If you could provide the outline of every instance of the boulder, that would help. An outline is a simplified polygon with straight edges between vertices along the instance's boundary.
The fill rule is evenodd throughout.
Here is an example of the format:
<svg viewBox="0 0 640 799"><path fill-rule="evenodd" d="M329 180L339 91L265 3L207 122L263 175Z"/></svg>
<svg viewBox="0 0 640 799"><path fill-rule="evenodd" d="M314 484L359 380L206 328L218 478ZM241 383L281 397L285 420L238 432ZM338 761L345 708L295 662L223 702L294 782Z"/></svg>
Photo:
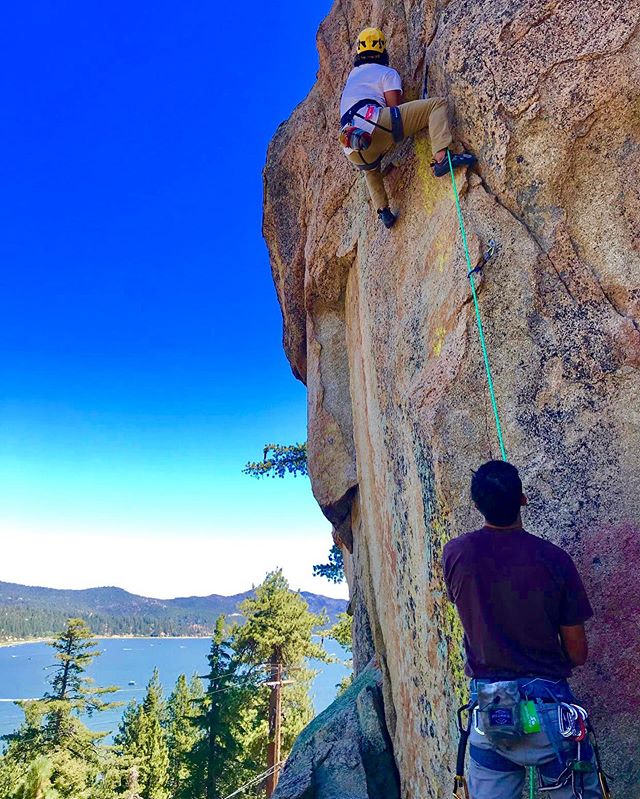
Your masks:
<svg viewBox="0 0 640 799"><path fill-rule="evenodd" d="M315 720L298 738L283 770L277 789L273 795L274 799L399 799L399 780L393 757L392 749L384 718L381 687L382 677L380 672L373 664L369 664L347 690Z"/></svg>

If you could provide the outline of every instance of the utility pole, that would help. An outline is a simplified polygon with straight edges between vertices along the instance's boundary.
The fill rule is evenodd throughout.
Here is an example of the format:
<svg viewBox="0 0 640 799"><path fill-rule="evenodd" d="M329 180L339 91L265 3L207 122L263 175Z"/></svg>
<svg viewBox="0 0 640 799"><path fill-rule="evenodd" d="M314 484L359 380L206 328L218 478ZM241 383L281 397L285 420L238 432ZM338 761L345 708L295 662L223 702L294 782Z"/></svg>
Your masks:
<svg viewBox="0 0 640 799"><path fill-rule="evenodd" d="M271 687L269 710L269 728L268 761L267 765L270 772L266 782L266 798L270 799L277 785L279 776L279 764L281 760L281 727L282 705L282 664L279 651L274 650L270 664L270 679L268 683Z"/></svg>

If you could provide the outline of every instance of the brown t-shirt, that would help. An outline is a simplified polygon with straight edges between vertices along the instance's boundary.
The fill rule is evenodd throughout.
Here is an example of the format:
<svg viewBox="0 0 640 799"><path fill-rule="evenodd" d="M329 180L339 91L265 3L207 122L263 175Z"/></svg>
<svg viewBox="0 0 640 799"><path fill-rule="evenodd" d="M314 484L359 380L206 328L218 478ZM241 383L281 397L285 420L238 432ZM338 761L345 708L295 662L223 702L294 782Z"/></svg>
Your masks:
<svg viewBox="0 0 640 799"><path fill-rule="evenodd" d="M465 671L469 676L480 679L502 678L507 679L530 675L553 678L570 677L571 665L563 651L559 637L559 627L581 624L593 614L583 583L570 556L556 545L521 530L502 531L487 527L457 537L446 544L443 551L443 570L449 597L456 605L463 625L466 662Z"/></svg>

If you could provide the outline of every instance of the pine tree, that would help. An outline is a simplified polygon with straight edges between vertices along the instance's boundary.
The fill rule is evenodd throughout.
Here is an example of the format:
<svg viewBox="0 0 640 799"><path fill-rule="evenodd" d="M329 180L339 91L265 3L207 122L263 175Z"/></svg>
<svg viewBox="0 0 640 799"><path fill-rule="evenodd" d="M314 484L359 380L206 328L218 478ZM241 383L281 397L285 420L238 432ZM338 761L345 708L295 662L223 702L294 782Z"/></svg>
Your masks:
<svg viewBox="0 0 640 799"><path fill-rule="evenodd" d="M139 791L142 799L169 799L169 754L165 730L166 712L158 670L156 668L148 684L142 705L131 703L125 711L114 743L130 769L135 767L138 771Z"/></svg>
<svg viewBox="0 0 640 799"><path fill-rule="evenodd" d="M196 675L188 684L185 675L180 675L168 702L167 727L167 739L169 754L169 787L172 799L191 799L191 789L193 764L190 755L204 734L196 722L197 703L202 701L204 693L200 679Z"/></svg>
<svg viewBox="0 0 640 799"><path fill-rule="evenodd" d="M11 748L9 746L0 759L0 797L10 797L16 789L16 786L20 785L26 773L28 767L14 758Z"/></svg>
<svg viewBox="0 0 640 799"><path fill-rule="evenodd" d="M233 652L230 635L225 631L225 619L221 616L217 621L208 658L209 670L203 678L207 682L204 697L196 702L197 709L194 721L200 732L199 738L191 754L191 780L189 790L186 795L190 799L219 799L255 775L258 765L251 757L250 737L256 726L255 697L257 675L255 671L241 665Z"/></svg>
<svg viewBox="0 0 640 799"><path fill-rule="evenodd" d="M53 764L46 757L40 757L32 762L26 775L20 784L14 795L15 799L59 799L60 795L53 786L51 781L53 769Z"/></svg>
<svg viewBox="0 0 640 799"><path fill-rule="evenodd" d="M287 684L283 687L282 710L282 749L283 757L289 753L297 737L304 728L313 720L315 713L310 697L311 683L317 672L301 666L291 672L292 677L295 673L295 679L291 684Z"/></svg>
<svg viewBox="0 0 640 799"><path fill-rule="evenodd" d="M285 677L290 686L283 689L281 710L283 723L280 749L277 728L278 716L274 690L267 693L262 691L256 696L258 720L269 720L266 741L262 736L261 743L266 746L259 755L264 768L285 756L295 737L314 716L308 691L311 675L305 664L308 657L326 661L331 660L323 647L313 641L313 630L327 622L326 614L312 614L301 594L291 591L280 569L266 575L264 583L256 589L255 596L244 601L239 608L247 620L243 626L237 628L233 640L233 646L240 660L249 666L269 664L269 681L273 687Z"/></svg>
<svg viewBox="0 0 640 799"><path fill-rule="evenodd" d="M28 769L25 779L36 780L44 767L42 758L46 757L52 768L52 788L62 797L81 799L90 796L91 788L100 777L105 753L97 747L97 742L109 733L92 733L81 720L82 716L112 708L118 704L104 701L103 696L116 690L116 687L98 688L84 675L92 660L100 654L91 631L82 619L70 619L65 630L56 637L51 645L56 652L52 675L49 680L50 688L42 699L17 702L25 713L25 721L17 731L5 737L9 743L6 757Z"/></svg>
<svg viewBox="0 0 640 799"><path fill-rule="evenodd" d="M337 642L342 648L351 653L353 645L353 618L346 613L339 613L337 622L327 630L323 632L323 636L331 638ZM342 678L339 684L336 685L338 697L345 693L353 682L354 676L352 671L350 674ZM353 661L350 660L343 663L353 670Z"/></svg>
<svg viewBox="0 0 640 799"><path fill-rule="evenodd" d="M244 474L258 478L267 476L282 478L290 474L297 478L298 474L308 476L308 467L307 446L306 442L289 445L266 444L263 449L263 461L251 462L247 463L243 470ZM323 577L332 582L340 583L345 581L343 555L341 549L334 543L329 552L328 563L313 565L313 575Z"/></svg>
<svg viewBox="0 0 640 799"><path fill-rule="evenodd" d="M268 573L263 583L255 591L255 596L244 600L238 607L247 622L237 629L233 642L234 647L243 662L251 665L271 663L275 658L285 666L295 667L301 665L306 657L327 661L329 657L322 646L312 641L313 631L327 622L326 614L314 614L309 611L308 605L301 595L291 590L281 570Z"/></svg>

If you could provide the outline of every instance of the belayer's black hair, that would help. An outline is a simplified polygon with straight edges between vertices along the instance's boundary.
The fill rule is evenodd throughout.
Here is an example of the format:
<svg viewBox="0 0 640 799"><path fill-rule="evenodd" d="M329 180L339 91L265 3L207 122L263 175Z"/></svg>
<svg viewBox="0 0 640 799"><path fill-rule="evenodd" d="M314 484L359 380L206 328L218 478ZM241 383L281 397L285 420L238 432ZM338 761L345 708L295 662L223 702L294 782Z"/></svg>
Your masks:
<svg viewBox="0 0 640 799"><path fill-rule="evenodd" d="M363 53L357 54L354 60L354 67L357 67L367 63L377 63L386 66L389 64L389 56L387 51L380 53L372 51L367 51Z"/></svg>
<svg viewBox="0 0 640 799"><path fill-rule="evenodd" d="M487 462L474 472L471 484L471 496L476 506L490 524L498 526L509 526L517 520L521 505L522 484L516 467L504 461L493 460Z"/></svg>

